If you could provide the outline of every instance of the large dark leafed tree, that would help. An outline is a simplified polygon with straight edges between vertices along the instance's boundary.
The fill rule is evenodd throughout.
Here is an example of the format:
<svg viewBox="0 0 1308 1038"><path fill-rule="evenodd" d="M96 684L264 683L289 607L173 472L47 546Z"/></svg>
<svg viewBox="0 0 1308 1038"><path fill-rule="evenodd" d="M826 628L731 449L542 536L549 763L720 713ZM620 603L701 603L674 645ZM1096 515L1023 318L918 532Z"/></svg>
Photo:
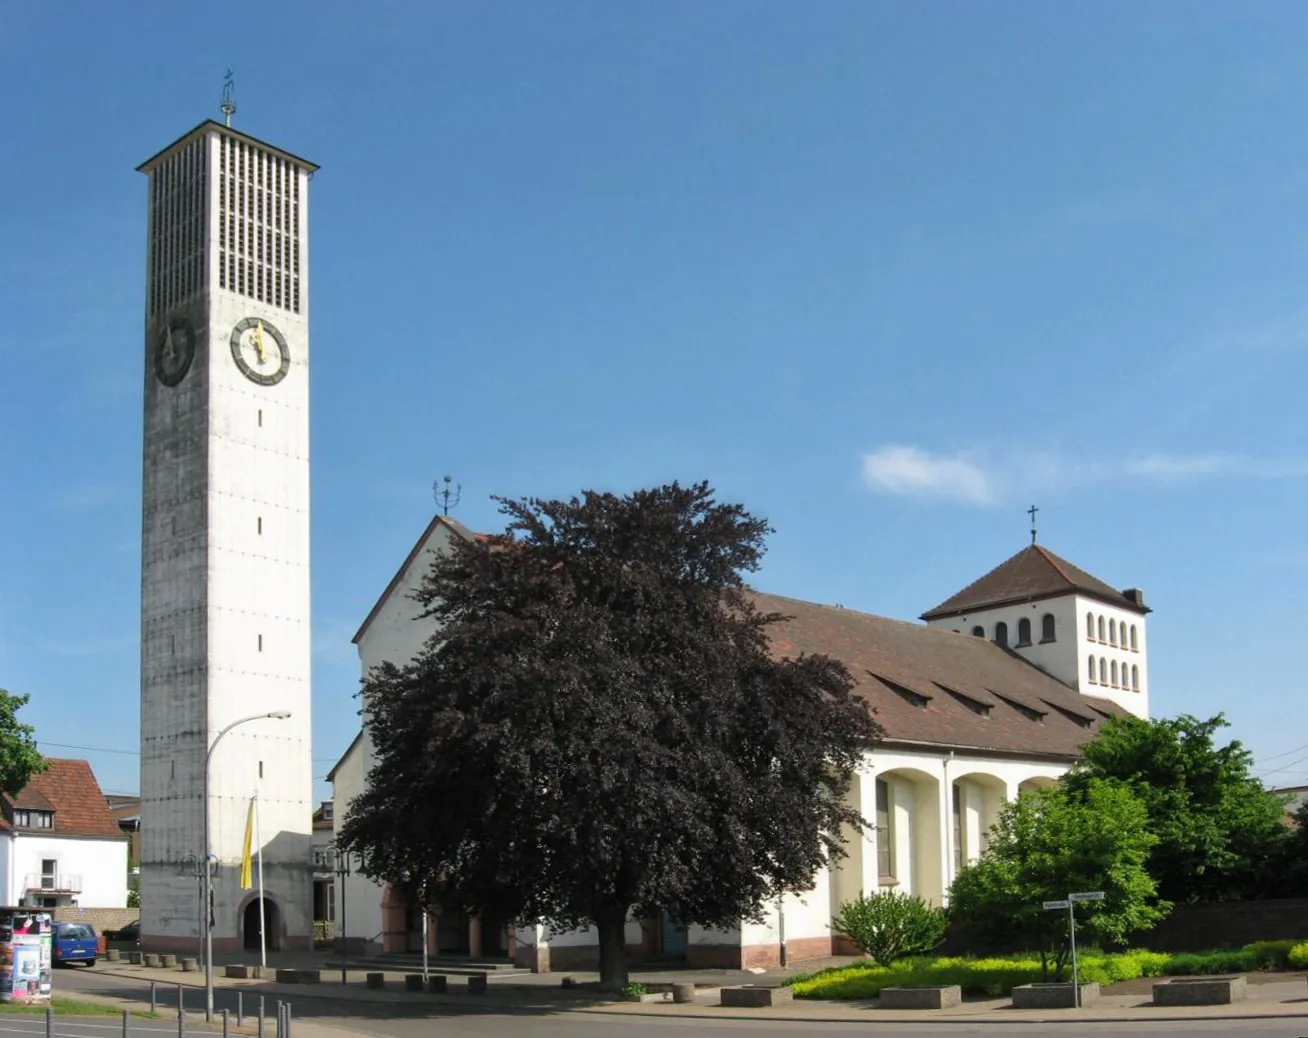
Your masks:
<svg viewBox="0 0 1308 1038"><path fill-rule="evenodd" d="M864 822L844 801L850 771L880 732L840 662L819 655L777 660L769 652L768 628L781 617L756 610L742 577L758 567L768 526L739 506L716 502L707 484L673 484L620 497L591 491L569 501L497 500L508 520L504 536L463 544L435 562L418 598L440 629L411 666L378 668L364 682L367 724L377 755L366 789L350 806L340 839L373 878L442 892L441 899L520 921L543 921L564 929L593 924L598 932L602 985L614 991L628 981L623 926L633 912L644 918L663 909L682 921L717 927L755 918L782 890L806 888L823 862L842 853L836 833Z"/></svg>
<svg viewBox="0 0 1308 1038"><path fill-rule="evenodd" d="M33 776L46 770L47 764L36 745L34 737L34 728L19 721L17 715L19 710L28 703L30 697L23 695L13 695L0 687L0 792L12 796L25 787Z"/></svg>

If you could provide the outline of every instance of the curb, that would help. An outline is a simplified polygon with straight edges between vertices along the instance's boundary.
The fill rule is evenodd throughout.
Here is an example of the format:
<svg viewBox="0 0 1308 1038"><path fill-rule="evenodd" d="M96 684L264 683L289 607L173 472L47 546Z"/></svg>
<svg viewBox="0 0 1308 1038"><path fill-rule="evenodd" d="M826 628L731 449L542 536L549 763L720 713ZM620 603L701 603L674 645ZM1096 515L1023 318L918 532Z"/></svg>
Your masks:
<svg viewBox="0 0 1308 1038"><path fill-rule="evenodd" d="M638 1008L636 1004L583 1004L517 1005L486 1001L449 1000L440 996L421 999L352 997L342 998L314 985L277 985L275 994L364 1005L454 1007L479 1012L537 1014L545 1007L560 1013L568 1012L647 1019L748 1021L770 1023L845 1024L849 1023L926 1024L976 1024L987 1026L1107 1023L1164 1023L1224 1020L1239 1021L1308 1019L1308 1003L1292 1012L1271 1010L1186 1015L1142 1013L1137 1010L1123 1010L1124 1015L1105 1015L1102 1010L1061 1017L1004 1015L1000 1017L922 1012L911 1015L883 1011L869 1007L858 1016L827 1016L764 1012L713 1012L706 1006L684 1008L674 1012ZM147 983L153 978L98 969L100 975ZM203 990L203 984L169 981L167 985L175 987L179 983L191 989ZM223 985L224 990L239 989L237 985ZM349 1028L335 1028L350 1033Z"/></svg>

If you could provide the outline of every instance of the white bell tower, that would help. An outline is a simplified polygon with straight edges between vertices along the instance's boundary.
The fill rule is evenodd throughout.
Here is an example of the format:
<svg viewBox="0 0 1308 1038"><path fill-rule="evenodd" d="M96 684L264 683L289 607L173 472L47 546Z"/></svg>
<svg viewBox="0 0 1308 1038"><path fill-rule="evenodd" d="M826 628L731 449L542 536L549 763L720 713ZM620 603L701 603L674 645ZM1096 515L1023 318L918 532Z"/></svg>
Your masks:
<svg viewBox="0 0 1308 1038"><path fill-rule="evenodd" d="M311 948L311 745L308 188L315 164L216 121L208 119L137 167L149 178L145 309L141 660L141 935L144 948L198 952L203 918L197 870L204 856L205 810L214 872L213 935L216 952L259 947L261 924L269 950ZM261 915L256 889L241 889L240 874L247 815L257 795L265 899ZM223 114L235 111L227 93Z"/></svg>

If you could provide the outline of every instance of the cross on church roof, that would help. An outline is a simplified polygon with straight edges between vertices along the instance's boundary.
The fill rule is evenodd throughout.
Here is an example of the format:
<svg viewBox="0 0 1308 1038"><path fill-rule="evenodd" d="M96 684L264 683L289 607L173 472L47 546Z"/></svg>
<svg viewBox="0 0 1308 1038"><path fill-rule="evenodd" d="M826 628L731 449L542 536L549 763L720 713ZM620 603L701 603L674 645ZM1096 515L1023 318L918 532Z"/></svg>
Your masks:
<svg viewBox="0 0 1308 1038"><path fill-rule="evenodd" d="M1036 543L1037 536L1036 519L1036 513L1040 510L1033 504L1027 511L1031 519L1031 530L1032 546Z"/></svg>

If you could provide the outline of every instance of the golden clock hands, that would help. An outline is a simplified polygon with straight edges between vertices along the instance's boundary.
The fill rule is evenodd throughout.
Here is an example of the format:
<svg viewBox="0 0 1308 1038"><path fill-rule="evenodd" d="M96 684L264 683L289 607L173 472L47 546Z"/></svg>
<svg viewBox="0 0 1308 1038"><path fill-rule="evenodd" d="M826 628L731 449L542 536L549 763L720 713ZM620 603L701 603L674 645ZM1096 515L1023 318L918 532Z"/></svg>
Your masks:
<svg viewBox="0 0 1308 1038"><path fill-rule="evenodd" d="M166 359L170 364L175 357L175 349L172 332L172 325L166 326L163 352Z"/></svg>
<svg viewBox="0 0 1308 1038"><path fill-rule="evenodd" d="M263 326L261 321L257 321L254 339L254 343L258 356L258 360L261 365L266 362L266 351L263 339Z"/></svg>

